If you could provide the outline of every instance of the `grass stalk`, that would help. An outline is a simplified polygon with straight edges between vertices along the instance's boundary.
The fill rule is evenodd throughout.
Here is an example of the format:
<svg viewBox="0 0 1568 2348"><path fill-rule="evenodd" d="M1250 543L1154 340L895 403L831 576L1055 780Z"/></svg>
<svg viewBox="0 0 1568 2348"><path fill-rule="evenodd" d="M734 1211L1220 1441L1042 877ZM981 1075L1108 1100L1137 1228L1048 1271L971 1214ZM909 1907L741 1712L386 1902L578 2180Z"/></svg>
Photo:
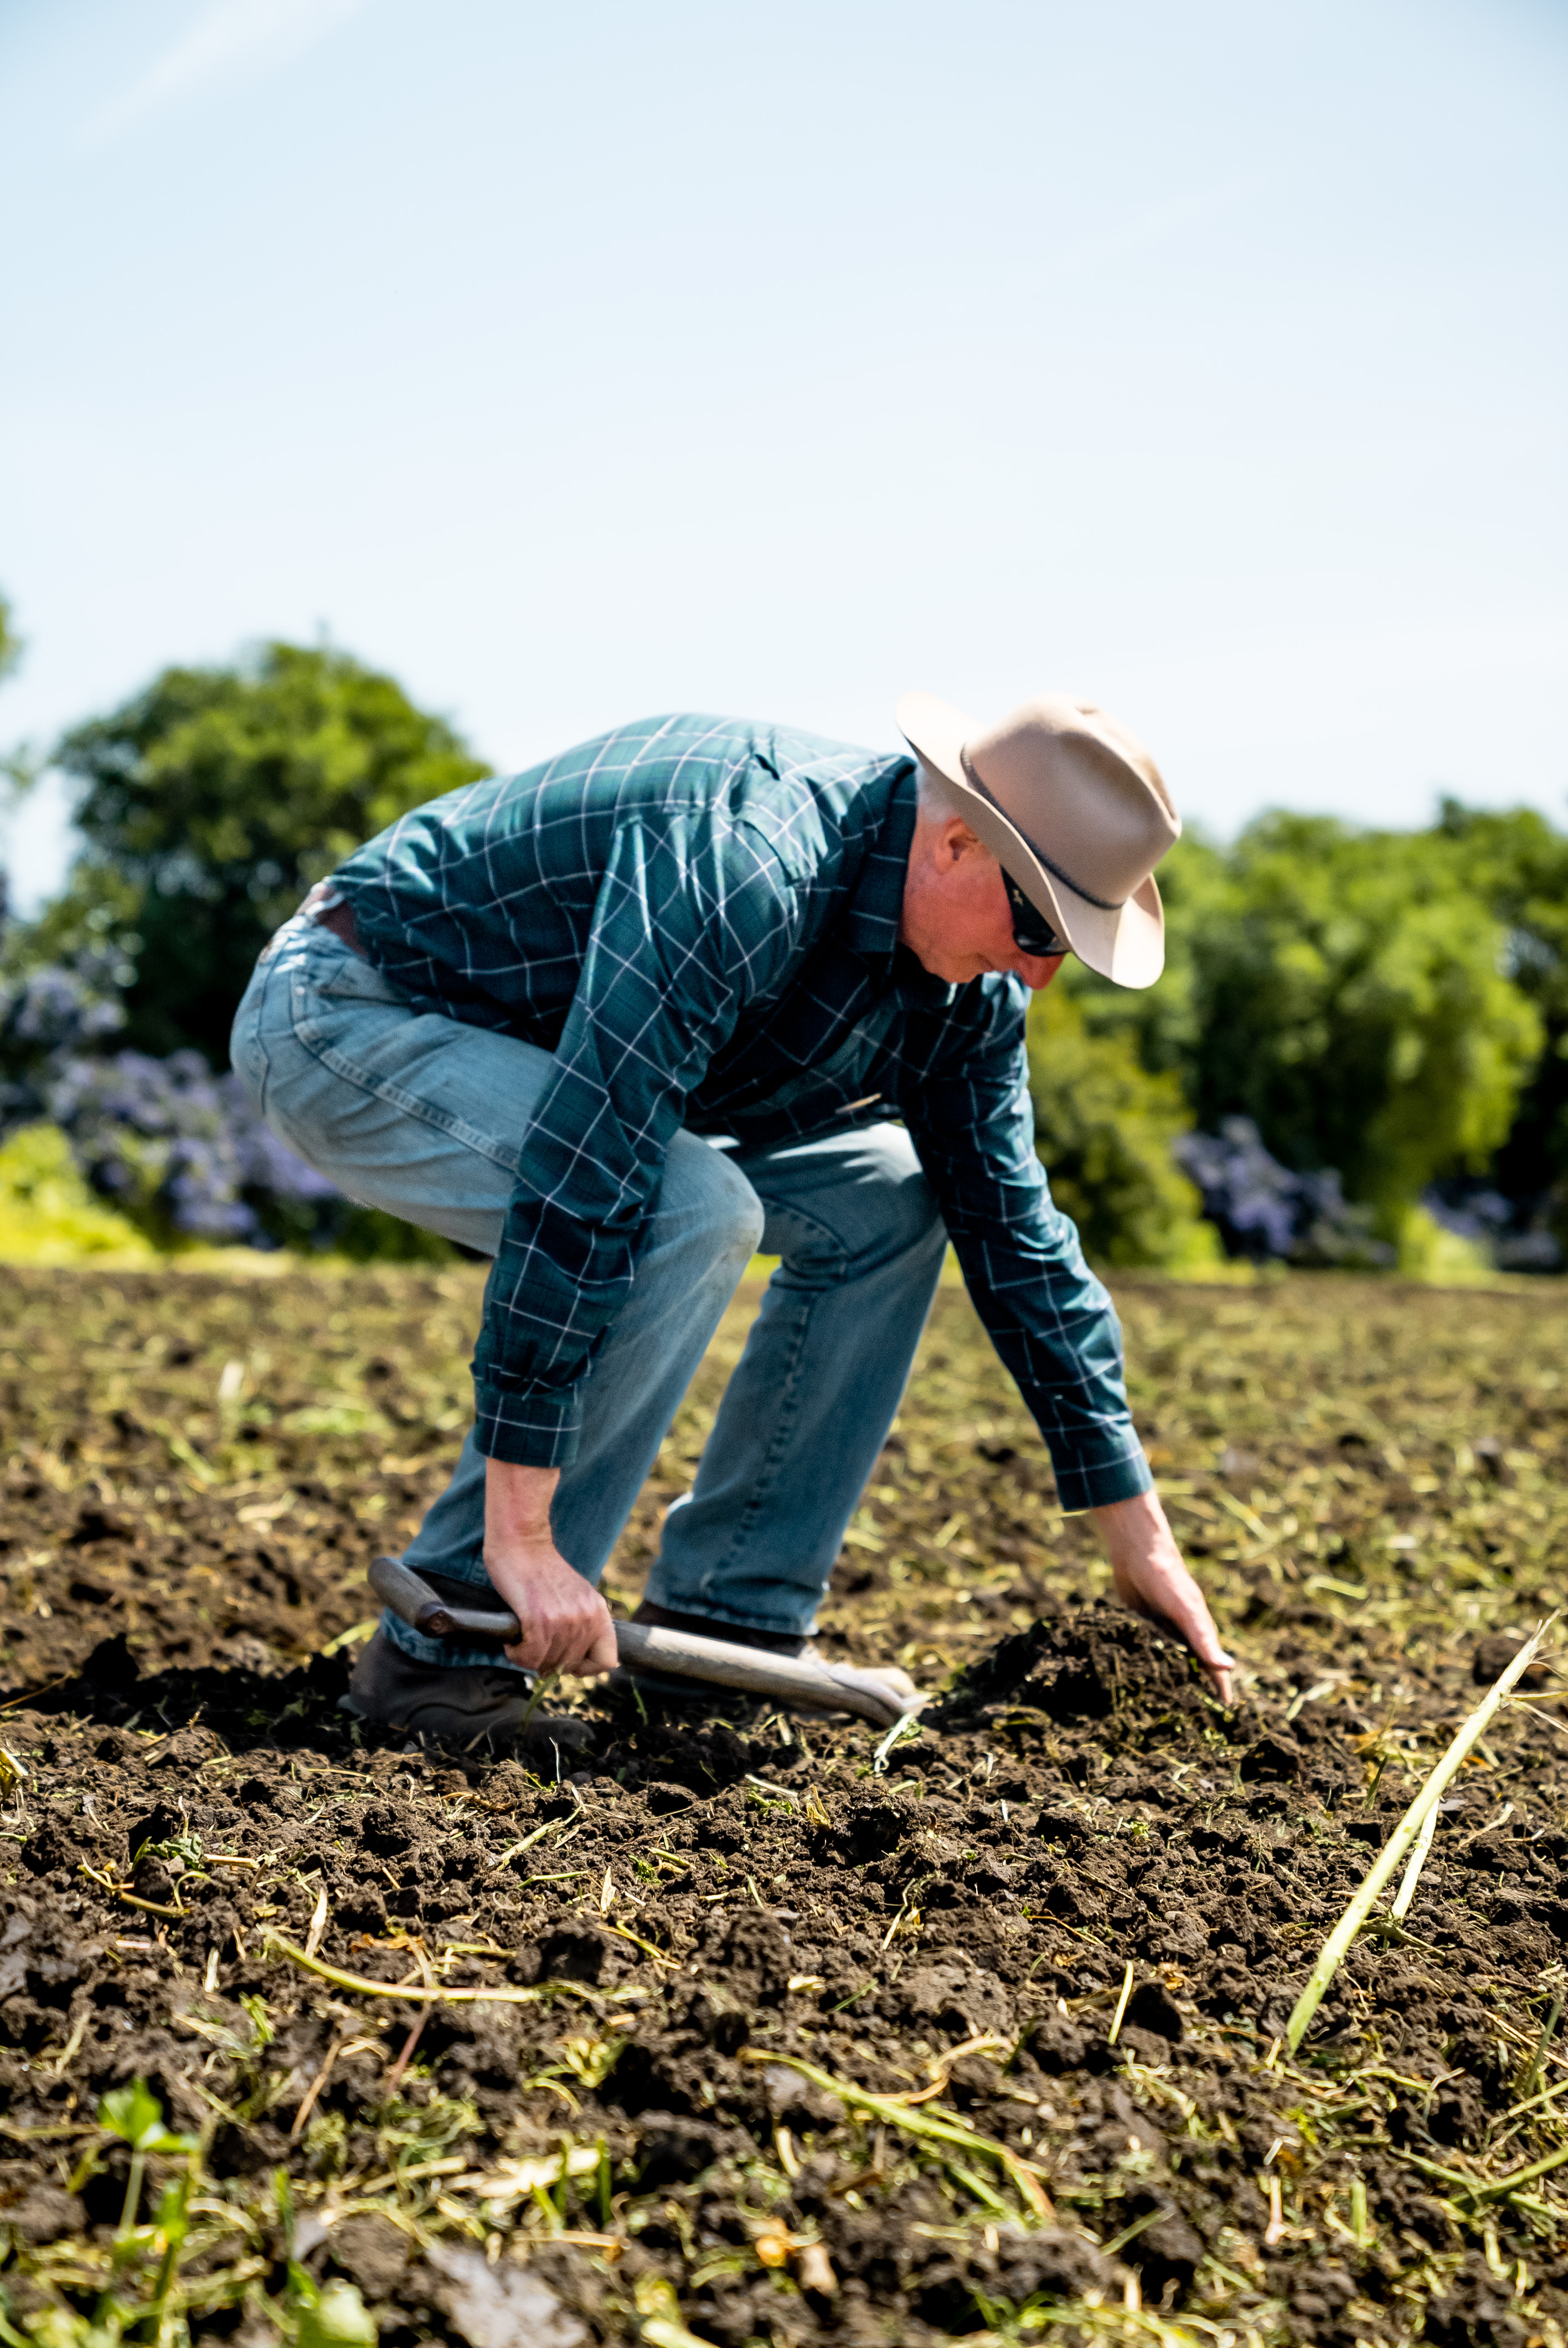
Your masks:
<svg viewBox="0 0 1568 2348"><path fill-rule="evenodd" d="M1402 1921L1409 1910L1421 1871L1431 1847L1439 1814L1439 1804L1434 1800L1429 1805L1398 1892L1390 1906L1389 1914L1395 1921Z"/></svg>
<svg viewBox="0 0 1568 2348"><path fill-rule="evenodd" d="M1535 1658L1548 1630L1559 1620L1554 1612L1517 1652L1491 1690L1462 1724L1442 1756L1431 1770L1325 1943L1289 2018L1285 2038L1294 2054L1332 1980L1377 1899L1450 1784Z"/></svg>
<svg viewBox="0 0 1568 2348"><path fill-rule="evenodd" d="M1568 2163L1568 2145L1495 2182L1482 2185L1478 2188L1481 2198L1489 2199L1515 2192L1519 2188Z"/></svg>
<svg viewBox="0 0 1568 2348"><path fill-rule="evenodd" d="M1516 2196L1521 2188L1568 2163L1568 2145L1538 2160L1491 2181L1472 2176L1463 2171L1431 2161L1405 2149L1398 2157L1427 2175L1460 2189L1466 2198L1477 2203Z"/></svg>
<svg viewBox="0 0 1568 2348"><path fill-rule="evenodd" d="M527 2004L540 2002L564 1991L579 1996L585 1993L579 1983L562 1982L543 1983L535 1987L456 1988L436 1984L389 1983L350 1973L311 1956L291 1942L274 1938L268 1943L270 1952L282 1957L315 1976L342 1990L415 2004L423 2003Z"/></svg>
<svg viewBox="0 0 1568 2348"><path fill-rule="evenodd" d="M873 1775L881 1775L886 1772L892 1749L903 1736L918 1731L921 1725L917 1713L904 1713L891 1726L876 1746L873 1760Z"/></svg>
<svg viewBox="0 0 1568 2348"><path fill-rule="evenodd" d="M557 1685L561 1675L558 1670L539 1673L536 1677L518 1735L525 1737L547 1693Z"/></svg>
<svg viewBox="0 0 1568 2348"><path fill-rule="evenodd" d="M1522 2093L1526 2099L1534 2099L1539 2087L1545 2057L1563 2010L1565 1988L1562 1980L1562 1966L1553 1968L1558 1978L1553 1986L1553 1993L1527 2074L1522 2084Z"/></svg>
<svg viewBox="0 0 1568 2348"><path fill-rule="evenodd" d="M1007 2175L1036 2217L1049 2223L1054 2213L1036 2169L1008 2147L967 2127L954 2118L909 2106L874 2094L841 2078L803 2058L768 2049L750 2049L743 2059L791 2067L851 2108L857 2109L907 2135L951 2150L967 2151L995 2162Z"/></svg>
<svg viewBox="0 0 1568 2348"><path fill-rule="evenodd" d="M569 1827L573 1834L578 1830L574 1820L567 1819L551 1819L507 1849L499 1857L489 1863L487 1872L493 1873L546 1838ZM563 1841L569 1837L563 1835Z"/></svg>
<svg viewBox="0 0 1568 2348"><path fill-rule="evenodd" d="M973 2170L954 2157L946 2163L948 2172L976 2201L1003 2221L1013 2219L1014 2212L1004 2198Z"/></svg>
<svg viewBox="0 0 1568 2348"><path fill-rule="evenodd" d="M1122 1988L1108 2036L1108 2044L1112 2047L1116 2046L1134 1983L1134 1962L1130 1959L1126 1962Z"/></svg>
<svg viewBox="0 0 1568 2348"><path fill-rule="evenodd" d="M629 1942L647 1956L658 1967L668 1971L679 1969L679 1959L623 1926L605 1921L602 1928Z"/></svg>

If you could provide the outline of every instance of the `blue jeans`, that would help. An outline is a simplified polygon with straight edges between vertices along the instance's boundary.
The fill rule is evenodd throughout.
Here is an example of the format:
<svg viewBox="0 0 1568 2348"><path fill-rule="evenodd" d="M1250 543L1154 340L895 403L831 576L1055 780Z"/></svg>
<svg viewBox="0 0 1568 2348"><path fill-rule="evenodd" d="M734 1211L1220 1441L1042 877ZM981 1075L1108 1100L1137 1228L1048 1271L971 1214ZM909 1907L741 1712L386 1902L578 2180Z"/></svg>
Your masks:
<svg viewBox="0 0 1568 2348"><path fill-rule="evenodd" d="M758 1248L781 1258L724 1395L691 1495L668 1511L646 1595L662 1606L777 1633L808 1632L848 1523L897 1411L944 1255L947 1234L907 1133L886 1125L768 1149L723 1148L683 1131L675 1137L651 1210L627 1302L588 1375L580 1448L556 1489L551 1525L559 1553L596 1584L740 1276ZM415 1010L376 972L325 929L298 918L278 933L257 969L233 1024L232 1063L272 1130L349 1196L494 1256L533 1107L550 1073L550 1055L521 1040ZM483 1560L485 1461L468 1437L451 1480L405 1553L408 1563L488 1589ZM388 1614L385 1632L403 1651L431 1663L495 1662L495 1655L428 1640Z"/></svg>

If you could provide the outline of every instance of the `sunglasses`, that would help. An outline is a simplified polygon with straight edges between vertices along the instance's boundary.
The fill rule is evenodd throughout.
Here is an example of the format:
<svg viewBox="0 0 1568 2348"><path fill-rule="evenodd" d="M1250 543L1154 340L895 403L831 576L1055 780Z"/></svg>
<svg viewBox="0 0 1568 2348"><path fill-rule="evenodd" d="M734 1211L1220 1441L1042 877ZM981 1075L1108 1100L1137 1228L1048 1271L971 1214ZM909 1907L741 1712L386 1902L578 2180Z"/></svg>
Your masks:
<svg viewBox="0 0 1568 2348"><path fill-rule="evenodd" d="M1022 953L1034 957L1061 957L1071 952L1067 940L1060 935L1004 868L1003 874L1011 916L1012 933L1015 943Z"/></svg>

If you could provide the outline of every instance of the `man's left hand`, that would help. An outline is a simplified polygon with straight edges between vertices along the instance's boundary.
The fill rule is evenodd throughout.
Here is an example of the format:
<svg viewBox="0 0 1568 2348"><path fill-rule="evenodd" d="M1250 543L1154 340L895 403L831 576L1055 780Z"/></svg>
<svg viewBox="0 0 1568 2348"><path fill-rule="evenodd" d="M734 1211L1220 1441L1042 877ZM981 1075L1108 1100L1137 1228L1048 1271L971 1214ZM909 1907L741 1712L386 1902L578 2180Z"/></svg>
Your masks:
<svg viewBox="0 0 1568 2348"><path fill-rule="evenodd" d="M1205 1598L1181 1555L1157 1495L1152 1491L1091 1510L1106 1546L1118 1597L1130 1610L1152 1621L1168 1624L1182 1637L1206 1670L1222 1702L1230 1703L1230 1675L1235 1661L1224 1649Z"/></svg>

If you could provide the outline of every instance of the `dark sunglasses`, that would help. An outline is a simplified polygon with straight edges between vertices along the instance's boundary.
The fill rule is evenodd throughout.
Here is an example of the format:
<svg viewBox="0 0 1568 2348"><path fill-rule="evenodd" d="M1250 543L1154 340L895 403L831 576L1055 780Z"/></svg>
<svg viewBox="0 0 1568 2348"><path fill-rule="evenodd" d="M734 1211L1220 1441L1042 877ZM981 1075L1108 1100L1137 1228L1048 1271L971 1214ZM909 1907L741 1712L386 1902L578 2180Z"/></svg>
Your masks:
<svg viewBox="0 0 1568 2348"><path fill-rule="evenodd" d="M1009 904L1014 942L1021 952L1033 957L1060 957L1071 952L1068 942L1058 934L1049 921L1030 900L1004 867L1003 877Z"/></svg>

